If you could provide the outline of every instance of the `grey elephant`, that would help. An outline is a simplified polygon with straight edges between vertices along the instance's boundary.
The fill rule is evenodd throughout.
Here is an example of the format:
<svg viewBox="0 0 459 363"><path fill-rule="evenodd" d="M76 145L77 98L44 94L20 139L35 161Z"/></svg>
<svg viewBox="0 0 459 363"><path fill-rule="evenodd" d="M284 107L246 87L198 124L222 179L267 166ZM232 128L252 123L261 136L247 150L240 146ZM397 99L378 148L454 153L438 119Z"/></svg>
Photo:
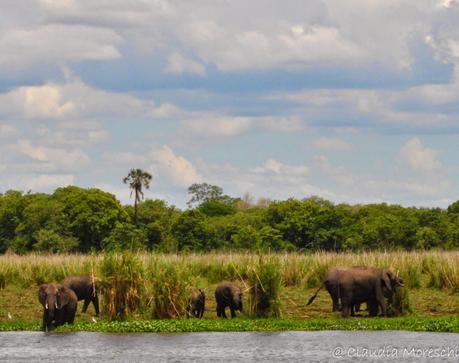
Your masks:
<svg viewBox="0 0 459 363"><path fill-rule="evenodd" d="M326 272L324 276L323 283L312 297L308 301L307 305L310 305L315 299L322 288L325 287L329 294L332 300L332 310L333 312L341 310L341 303L339 295L339 281L344 272L353 269L368 269L364 266L354 266L349 268L347 267L335 267L329 268ZM356 304L354 308L356 312L360 310L360 304Z"/></svg>
<svg viewBox="0 0 459 363"><path fill-rule="evenodd" d="M238 310L241 312L243 311L242 296L242 292L241 288L233 283L229 282L221 282L217 287L215 293L215 297L217 304L217 316L220 317L227 318L225 311L226 307L229 307L232 319L236 317L235 311Z"/></svg>
<svg viewBox="0 0 459 363"><path fill-rule="evenodd" d="M38 293L38 298L44 309L43 314L43 324L42 329L47 332L53 328L66 323L73 324L77 308L77 297L74 291L64 285L56 283L51 283L49 284L44 284L40 285Z"/></svg>
<svg viewBox="0 0 459 363"><path fill-rule="evenodd" d="M342 316L347 317L353 314L353 305L366 302L368 305L370 316L376 316L380 307L382 316L387 316L387 307L386 298L391 302L394 291L397 286L404 286L403 280L388 269L382 269L369 267L365 269L350 269L343 272L339 280L339 286L338 291L342 306Z"/></svg>
<svg viewBox="0 0 459 363"><path fill-rule="evenodd" d="M193 290L190 296L188 304L188 316L193 316L197 318L202 318L205 308L205 297L206 299L205 292L200 289L196 289L198 290Z"/></svg>
<svg viewBox="0 0 459 363"><path fill-rule="evenodd" d="M89 276L69 276L62 281L62 285L66 286L74 291L79 301L84 299L84 304L82 310L84 314L92 301L94 307L96 316L100 315L99 314L99 307L98 292L97 294L98 287L95 282L94 279Z"/></svg>

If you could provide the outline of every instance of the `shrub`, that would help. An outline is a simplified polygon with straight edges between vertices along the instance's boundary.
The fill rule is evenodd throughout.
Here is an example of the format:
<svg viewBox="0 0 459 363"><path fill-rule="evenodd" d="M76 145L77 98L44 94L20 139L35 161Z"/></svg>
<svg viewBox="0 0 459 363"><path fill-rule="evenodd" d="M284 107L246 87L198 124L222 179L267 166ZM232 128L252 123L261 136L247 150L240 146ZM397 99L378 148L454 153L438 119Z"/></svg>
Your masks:
<svg viewBox="0 0 459 363"><path fill-rule="evenodd" d="M269 256L260 256L258 261L249 273L250 293L250 309L251 313L257 316L266 316L270 315L276 317L280 317L281 315L280 293L283 285L280 264L276 257L268 255Z"/></svg>
<svg viewBox="0 0 459 363"><path fill-rule="evenodd" d="M104 305L104 311L108 316L110 320L121 320L138 311L141 304L144 284L144 270L143 265L138 257L134 253L126 252L122 254L109 254L105 255L102 261L101 268L103 292L105 304Z"/></svg>
<svg viewBox="0 0 459 363"><path fill-rule="evenodd" d="M147 305L153 318L159 319L164 318L176 318L186 316L187 302L190 292L190 274L183 264L178 264L153 258L147 271L148 284L147 289Z"/></svg>

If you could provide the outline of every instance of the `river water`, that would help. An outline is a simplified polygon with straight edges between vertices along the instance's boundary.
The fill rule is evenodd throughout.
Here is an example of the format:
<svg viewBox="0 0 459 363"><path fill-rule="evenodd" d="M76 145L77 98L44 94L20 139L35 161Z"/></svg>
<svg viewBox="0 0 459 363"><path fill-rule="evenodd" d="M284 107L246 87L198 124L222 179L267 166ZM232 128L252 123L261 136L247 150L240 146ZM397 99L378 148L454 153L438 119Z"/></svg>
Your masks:
<svg viewBox="0 0 459 363"><path fill-rule="evenodd" d="M81 332L77 333L9 332L0 333L0 361L13 362L119 362L281 362L355 362L389 361L428 362L448 362L459 361L459 334L437 333L423 333L396 331L321 331L315 332L242 333L124 334L92 333Z"/></svg>

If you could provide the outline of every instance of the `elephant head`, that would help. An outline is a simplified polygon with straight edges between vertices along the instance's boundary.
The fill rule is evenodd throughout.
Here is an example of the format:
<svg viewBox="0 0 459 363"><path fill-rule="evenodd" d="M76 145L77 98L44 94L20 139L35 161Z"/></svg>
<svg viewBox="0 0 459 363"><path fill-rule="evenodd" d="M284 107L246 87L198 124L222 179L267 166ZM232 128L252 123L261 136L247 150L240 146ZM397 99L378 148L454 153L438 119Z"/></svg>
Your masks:
<svg viewBox="0 0 459 363"><path fill-rule="evenodd" d="M403 279L402 279L394 274L391 270L387 269L383 269L381 273L381 277L383 285L391 294L397 286L401 286L402 287L404 286Z"/></svg>
<svg viewBox="0 0 459 363"><path fill-rule="evenodd" d="M40 285L38 295L40 302L44 308L44 327L47 331L51 326L53 321L55 320L56 310L60 310L69 303L70 297L66 287L60 284L50 283L52 284L44 284Z"/></svg>
<svg viewBox="0 0 459 363"><path fill-rule="evenodd" d="M233 300L235 310L243 311L242 296L243 292L239 289L234 293Z"/></svg>

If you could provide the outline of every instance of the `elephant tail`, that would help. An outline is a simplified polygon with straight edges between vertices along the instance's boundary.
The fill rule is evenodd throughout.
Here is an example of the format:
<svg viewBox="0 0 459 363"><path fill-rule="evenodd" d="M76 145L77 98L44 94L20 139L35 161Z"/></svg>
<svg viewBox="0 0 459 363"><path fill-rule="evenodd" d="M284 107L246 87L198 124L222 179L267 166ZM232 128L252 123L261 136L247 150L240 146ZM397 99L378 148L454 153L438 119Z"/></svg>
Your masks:
<svg viewBox="0 0 459 363"><path fill-rule="evenodd" d="M314 301L318 294L321 289L322 289L324 285L322 284L316 292L309 300L307 304L307 306L311 304Z"/></svg>

